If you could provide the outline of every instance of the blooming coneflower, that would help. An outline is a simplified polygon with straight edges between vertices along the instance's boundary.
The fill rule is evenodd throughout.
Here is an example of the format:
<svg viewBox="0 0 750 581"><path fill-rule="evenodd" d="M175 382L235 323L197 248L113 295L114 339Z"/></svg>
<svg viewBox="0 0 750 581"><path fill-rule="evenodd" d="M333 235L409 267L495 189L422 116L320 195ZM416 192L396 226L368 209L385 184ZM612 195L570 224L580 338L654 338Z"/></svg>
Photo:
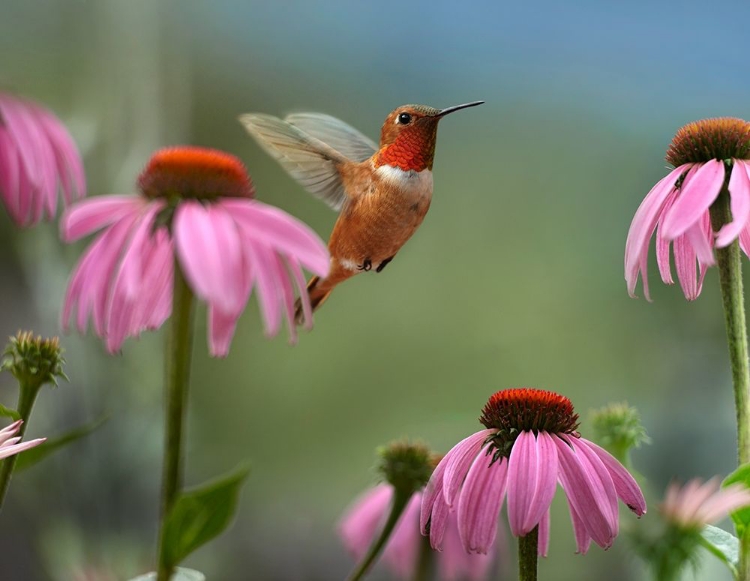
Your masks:
<svg viewBox="0 0 750 581"><path fill-rule="evenodd" d="M24 442L20 442L21 437L16 436L23 424L23 420L17 420L5 428L0 431L0 459L8 457L37 446L46 441L46 438L42 438L31 440Z"/></svg>
<svg viewBox="0 0 750 581"><path fill-rule="evenodd" d="M525 537L538 527L538 553L546 556L549 540L549 511L558 481L566 494L579 553L586 553L592 540L607 549L618 534L618 497L639 516L646 512L645 500L635 480L617 460L597 445L580 437L577 432L578 418L569 399L552 392L528 388L501 390L490 398L479 419L487 428L470 436L451 449L437 466L425 490L421 514L421 531L429 535L433 547L441 548L450 512L457 509L459 533L466 552L485 553L492 546L498 527L498 515L506 495L510 527L514 536Z"/></svg>
<svg viewBox="0 0 750 581"><path fill-rule="evenodd" d="M32 226L44 217L53 218L56 214L59 184L65 204L85 195L85 178L82 163L75 144L63 125L52 113L35 103L0 93L0 197L12 219L21 226Z"/></svg>
<svg viewBox="0 0 750 581"><path fill-rule="evenodd" d="M737 509L750 505L750 490L739 484L733 484L721 489L719 478L714 478L704 483L699 479L692 480L682 487L674 483L669 486L663 503L659 509L666 520L682 529L694 529L699 530L724 518Z"/></svg>
<svg viewBox="0 0 750 581"><path fill-rule="evenodd" d="M677 132L667 152L666 160L675 168L652 188L636 212L628 234L625 253L625 276L629 294L634 297L638 276L642 275L644 294L650 301L647 273L649 239L656 230L656 255L661 278L667 284L673 284L670 261L671 244L678 278L686 299L693 300L699 296L706 269L715 263L713 249L727 246L738 238L745 255L750 254L750 123L735 117L704 120L688 124ZM732 219L714 232L708 210L717 199L723 188L727 189L730 199Z"/></svg>
<svg viewBox="0 0 750 581"><path fill-rule="evenodd" d="M77 329L84 332L90 314L95 332L105 340L108 351L118 351L126 338L160 326L172 310L172 290L175 256L193 292L208 304L208 332L211 355L227 355L237 320L245 307L252 288L256 289L267 336L276 335L285 312L292 340L297 336L293 321L295 286L300 292L309 327L312 319L301 266L320 276L326 276L330 259L325 245L311 229L279 209L253 200L254 188L244 166L236 157L219 151L195 147L175 147L156 151L138 180L139 196L102 196L82 202L66 211L61 222L61 237L69 243L100 229L105 229L83 255L71 277L64 301L63 324L67 327L75 309Z"/></svg>
<svg viewBox="0 0 750 581"><path fill-rule="evenodd" d="M346 512L339 525L339 534L345 546L357 560L362 559L376 536L382 529L393 501L394 490L391 485L383 483L364 493ZM384 549L382 558L394 575L402 579L411 579L417 566L423 540L419 528L419 515L422 498L422 491L414 492ZM451 513L448 517L443 543L443 551L437 554L436 567L439 578L445 581L454 581L460 579L478 581L485 578L493 557L495 544L491 547L487 555L471 555L464 551L459 538L455 513Z"/></svg>

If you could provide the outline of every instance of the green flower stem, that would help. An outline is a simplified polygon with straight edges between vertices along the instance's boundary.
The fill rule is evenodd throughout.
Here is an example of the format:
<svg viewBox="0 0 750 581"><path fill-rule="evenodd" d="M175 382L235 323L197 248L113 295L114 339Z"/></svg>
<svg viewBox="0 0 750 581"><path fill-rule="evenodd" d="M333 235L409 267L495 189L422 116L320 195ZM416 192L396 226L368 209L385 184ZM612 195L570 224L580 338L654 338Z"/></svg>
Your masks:
<svg viewBox="0 0 750 581"><path fill-rule="evenodd" d="M347 581L357 581L363 578L368 572L371 566L375 561L388 540L413 493L413 490L400 490L394 487L394 494L390 513L382 531L379 536L371 545L366 555L350 574L347 578Z"/></svg>
<svg viewBox="0 0 750 581"><path fill-rule="evenodd" d="M21 425L17 436L22 437L24 436L35 400L44 381L33 380L20 381L17 410L23 422ZM18 455L14 455L4 459L0 467L0 507L1 509L9 486L16 461Z"/></svg>
<svg viewBox="0 0 750 581"><path fill-rule="evenodd" d="M420 550L417 564L413 578L413 581L427 581L432 567L433 556L434 552L431 547L429 536L422 536L420 544Z"/></svg>
<svg viewBox="0 0 750 581"><path fill-rule="evenodd" d="M738 240L734 240L728 247L716 249L729 352L731 363L737 423L738 453L738 461L740 465L750 463L750 364L748 358L748 347L741 266L741 254ZM710 212L713 229L717 231L725 224L731 221L731 214L729 194L725 183L718 198L711 207ZM739 580L750 581L750 535L746 534L740 540Z"/></svg>
<svg viewBox="0 0 750 581"><path fill-rule="evenodd" d="M537 581L538 540L538 526L525 536L518 538L519 562L519 581Z"/></svg>
<svg viewBox="0 0 750 581"><path fill-rule="evenodd" d="M165 404L166 409L165 422L165 443L162 488L157 581L169 581L174 563L166 562L165 537L167 517L182 486L183 474L183 460L182 441L192 349L193 294L185 279L178 262L175 260L174 273L173 306L165 358Z"/></svg>

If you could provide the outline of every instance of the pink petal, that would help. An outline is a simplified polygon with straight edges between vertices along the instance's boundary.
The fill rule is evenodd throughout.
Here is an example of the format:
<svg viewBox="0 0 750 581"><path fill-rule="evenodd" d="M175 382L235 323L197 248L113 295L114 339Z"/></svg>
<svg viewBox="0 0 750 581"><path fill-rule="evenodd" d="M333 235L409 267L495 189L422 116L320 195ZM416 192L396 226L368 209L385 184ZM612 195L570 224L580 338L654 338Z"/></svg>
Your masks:
<svg viewBox="0 0 750 581"><path fill-rule="evenodd" d="M674 284L671 272L670 263L670 249L671 241L664 238L662 231L662 224L663 220L660 220L658 226L656 234L656 248L657 262L662 280L666 284ZM670 209L679 192L675 190L667 197L661 214L662 218Z"/></svg>
<svg viewBox="0 0 750 581"><path fill-rule="evenodd" d="M643 200L635 214L628 233L625 252L625 275L629 294L634 297L634 292L639 272L643 272L644 285L646 282L645 258L648 248L648 242L655 229L663 207L678 178L689 169L690 165L683 165L673 170L655 185Z"/></svg>
<svg viewBox="0 0 750 581"><path fill-rule="evenodd" d="M687 300L694 300L700 295L700 288L698 282L697 268L695 251L692 245L688 239L687 235L682 235L674 240L673 246L675 257L675 264L680 285Z"/></svg>
<svg viewBox="0 0 750 581"><path fill-rule="evenodd" d="M277 251L298 261L310 271L322 277L327 276L330 265L330 258L326 246L313 230L303 223L279 209L253 200L225 199L221 203L232 215L248 237L273 247Z"/></svg>
<svg viewBox="0 0 750 581"><path fill-rule="evenodd" d="M538 556L546 557L548 555L550 536L550 510L548 509L544 514L539 522L538 537Z"/></svg>
<svg viewBox="0 0 750 581"><path fill-rule="evenodd" d="M446 467L456 447L454 446L439 462L433 471L422 495L422 502L420 516L420 531L425 536L428 532L428 526L433 508L438 498L443 502L443 483Z"/></svg>
<svg viewBox="0 0 750 581"><path fill-rule="evenodd" d="M458 514L459 532L465 548L467 552L487 553L494 541L497 531L499 511L503 501L507 482L508 462L506 457L492 463L492 456L480 452L468 472L463 488L459 497Z"/></svg>
<svg viewBox="0 0 750 581"><path fill-rule="evenodd" d="M430 543L432 548L439 551L442 550L443 541L446 530L450 510L443 497L442 487L438 492L434 500L432 508L430 513L429 528Z"/></svg>
<svg viewBox="0 0 750 581"><path fill-rule="evenodd" d="M273 251L261 242L253 241L248 241L244 248L247 271L251 272L258 296L261 315L264 322L265 334L269 337L275 336L279 330L281 319L281 284L278 278Z"/></svg>
<svg viewBox="0 0 750 581"><path fill-rule="evenodd" d="M286 260L277 254L274 257L276 261L277 279L279 281L283 307L286 314L287 326L291 345L297 342L297 334L296 325L294 321L294 314L295 310L294 306L295 300L294 288L290 279L290 272L287 266L288 264Z"/></svg>
<svg viewBox="0 0 750 581"><path fill-rule="evenodd" d="M575 451L561 439L556 436L553 440L558 450L560 480L570 504L584 524L589 536L602 547L608 549L617 533L617 498L612 480L601 462L596 467L585 455L585 448L578 447Z"/></svg>
<svg viewBox="0 0 750 581"><path fill-rule="evenodd" d="M577 552L581 554L587 554L592 539L585 524L574 508L575 507L568 496L568 505L574 532L577 548Z"/></svg>
<svg viewBox="0 0 750 581"><path fill-rule="evenodd" d="M287 259L287 265L292 275L293 280L299 296L303 311L304 323L304 328L309 331L313 326L313 318L309 295L306 288L306 281L299 265L295 262Z"/></svg>
<svg viewBox="0 0 750 581"><path fill-rule="evenodd" d="M90 234L95 231L118 221L125 216L139 211L149 203L145 200L137 196L126 196L108 195L89 199L81 202L67 209L63 214L60 221L60 229L61 237L64 242L72 242ZM163 206L163 201L158 203Z"/></svg>
<svg viewBox="0 0 750 581"><path fill-rule="evenodd" d="M680 194L664 220L664 238L673 240L683 234L701 218L718 196L724 181L725 172L723 161L711 160L700 165L694 174L687 175L681 186Z"/></svg>
<svg viewBox="0 0 750 581"><path fill-rule="evenodd" d="M240 239L232 216L219 203L206 206L197 201L187 200L179 204L175 213L173 225L173 233L177 253L186 278L198 296L225 312L235 312L243 307L243 291L245 287Z"/></svg>
<svg viewBox="0 0 750 581"><path fill-rule="evenodd" d="M611 476L617 495L628 507L632 511L639 517L646 513L646 503L642 492L636 481L628 471L621 463L605 450L594 443L580 437L577 442L579 447L585 445L595 453L603 463Z"/></svg>
<svg viewBox="0 0 750 581"><path fill-rule="evenodd" d="M236 327L239 314L226 313L214 306L209 304L208 311L208 341L211 356L222 358L227 356Z"/></svg>
<svg viewBox="0 0 750 581"><path fill-rule="evenodd" d="M437 568L441 581L459 581L467 579L471 581L482 581L486 579L496 551L497 544L493 544L487 555L479 554L468 554L464 549L459 536L456 511L450 511L443 541L443 551L437 554ZM497 532L502 533L502 527Z"/></svg>
<svg viewBox="0 0 750 581"><path fill-rule="evenodd" d="M513 445L509 460L507 492L508 514L511 531L515 536L525 536L535 528L540 520L549 509L556 487L558 468L557 452L551 437L548 433L540 432L537 437L531 431L523 431L518 436Z"/></svg>
<svg viewBox="0 0 750 581"><path fill-rule="evenodd" d="M450 461L446 464L445 475L443 481L443 495L447 504L451 507L454 505L456 496L462 484L471 465L484 445L487 438L496 433L498 430L489 429L485 429L466 438L457 444L450 452Z"/></svg>
<svg viewBox="0 0 750 581"><path fill-rule="evenodd" d="M18 431L23 423L23 420L20 419L15 421L8 426L0 430L0 446L4 443L10 438L14 436Z"/></svg>
<svg viewBox="0 0 750 581"><path fill-rule="evenodd" d="M747 227L750 219L750 179L747 172L748 168L747 162L735 159L733 165L728 186L730 197L730 205L732 216L732 221L722 226L717 235L716 242L716 247L723 247L727 246L738 237L741 231Z"/></svg>
<svg viewBox="0 0 750 581"><path fill-rule="evenodd" d="M10 136L0 123L0 193L8 211L15 222L21 222L21 218L19 205L20 181L20 161L16 147Z"/></svg>
<svg viewBox="0 0 750 581"><path fill-rule="evenodd" d="M710 266L715 264L712 245L713 241L704 227L702 222L706 220L710 220L708 214L705 214L699 223L692 226L687 230L686 235L696 254L696 256L700 264Z"/></svg>
<svg viewBox="0 0 750 581"><path fill-rule="evenodd" d="M10 445L0 447L0 459L8 457L29 449L34 447L46 441L46 438L41 438L28 441L21 443Z"/></svg>
<svg viewBox="0 0 750 581"><path fill-rule="evenodd" d="M366 552L388 513L393 494L393 488L386 484L380 484L362 495L348 508L338 526L338 533L345 546L357 560L361 559Z"/></svg>

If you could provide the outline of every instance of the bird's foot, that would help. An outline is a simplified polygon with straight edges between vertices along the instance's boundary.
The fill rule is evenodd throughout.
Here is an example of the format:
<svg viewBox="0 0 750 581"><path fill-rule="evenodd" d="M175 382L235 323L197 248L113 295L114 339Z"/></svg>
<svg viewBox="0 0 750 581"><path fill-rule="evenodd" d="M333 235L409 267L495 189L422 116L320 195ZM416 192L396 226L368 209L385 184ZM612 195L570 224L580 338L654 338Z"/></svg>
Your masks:
<svg viewBox="0 0 750 581"><path fill-rule="evenodd" d="M380 263L376 269L376 272L379 273L392 261L395 255L388 258L387 258Z"/></svg>
<svg viewBox="0 0 750 581"><path fill-rule="evenodd" d="M363 264L357 266L358 270L363 271L370 271L372 267L372 263L370 259L366 258L363 263Z"/></svg>

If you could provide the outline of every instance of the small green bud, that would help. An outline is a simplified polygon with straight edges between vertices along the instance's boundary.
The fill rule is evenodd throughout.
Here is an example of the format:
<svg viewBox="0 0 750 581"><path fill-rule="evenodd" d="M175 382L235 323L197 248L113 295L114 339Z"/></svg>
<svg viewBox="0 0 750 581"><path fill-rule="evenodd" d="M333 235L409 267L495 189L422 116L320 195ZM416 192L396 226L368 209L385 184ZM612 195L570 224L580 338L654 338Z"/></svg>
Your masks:
<svg viewBox="0 0 750 581"><path fill-rule="evenodd" d="M378 453L381 459L378 469L386 481L392 485L397 491L408 494L423 488L429 479L436 464L436 457L424 444L416 442L412 443L405 441L396 441L379 449Z"/></svg>
<svg viewBox="0 0 750 581"><path fill-rule="evenodd" d="M620 403L613 403L592 412L591 416L592 424L596 436L596 440L619 460L625 464L630 450L634 448L638 448L643 444L650 444L650 439L641 423L639 414L636 408L630 406L625 402Z"/></svg>
<svg viewBox="0 0 750 581"><path fill-rule="evenodd" d="M6 370L11 372L21 385L38 387L46 383L57 386L57 378L68 379L63 370L65 361L62 356L63 350L57 337L45 338L38 336L34 337L33 333L19 331L14 338L12 336L3 354L0 370Z"/></svg>

